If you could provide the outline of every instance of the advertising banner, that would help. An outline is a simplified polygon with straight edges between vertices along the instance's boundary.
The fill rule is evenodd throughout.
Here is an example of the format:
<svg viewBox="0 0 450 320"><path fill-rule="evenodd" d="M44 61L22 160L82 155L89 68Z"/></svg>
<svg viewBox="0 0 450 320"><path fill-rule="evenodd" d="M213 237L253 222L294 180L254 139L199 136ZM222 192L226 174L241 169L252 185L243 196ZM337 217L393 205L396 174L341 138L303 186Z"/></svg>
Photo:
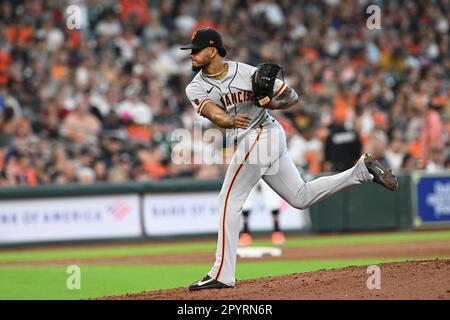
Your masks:
<svg viewBox="0 0 450 320"><path fill-rule="evenodd" d="M443 176L439 177L435 176L431 177L427 176L421 176L417 181L416 187L417 209L418 216L421 222L438 222L443 221L450 222L450 176L444 177Z"/></svg>
<svg viewBox="0 0 450 320"><path fill-rule="evenodd" d="M59 198L0 200L0 243L30 242L37 241L72 240L107 238L136 237L141 235L141 231L138 195L116 195L112 196L102 196Z"/></svg>

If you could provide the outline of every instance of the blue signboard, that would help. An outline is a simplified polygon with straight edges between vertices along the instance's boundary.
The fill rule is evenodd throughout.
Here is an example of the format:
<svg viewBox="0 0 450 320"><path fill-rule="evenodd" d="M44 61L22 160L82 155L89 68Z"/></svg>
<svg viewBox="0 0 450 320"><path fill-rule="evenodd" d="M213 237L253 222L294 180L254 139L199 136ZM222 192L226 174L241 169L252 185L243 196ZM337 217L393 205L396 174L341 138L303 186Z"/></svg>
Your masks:
<svg viewBox="0 0 450 320"><path fill-rule="evenodd" d="M422 221L423 222L427 222L450 221L450 177L421 177L417 185L418 214Z"/></svg>

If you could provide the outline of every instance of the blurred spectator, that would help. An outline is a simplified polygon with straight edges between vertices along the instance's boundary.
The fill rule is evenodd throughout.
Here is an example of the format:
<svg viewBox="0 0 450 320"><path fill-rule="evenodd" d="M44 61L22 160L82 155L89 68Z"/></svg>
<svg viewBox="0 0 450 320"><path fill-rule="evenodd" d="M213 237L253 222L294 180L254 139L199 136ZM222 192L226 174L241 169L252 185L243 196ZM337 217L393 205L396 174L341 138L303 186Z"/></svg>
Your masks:
<svg viewBox="0 0 450 320"><path fill-rule="evenodd" d="M424 117L423 122L420 139L421 146L421 150L423 154L423 159L425 159L428 154L432 157L435 157L436 150L442 150L443 146L443 141L444 125L441 116L437 110L436 111L436 106L432 105L427 110Z"/></svg>
<svg viewBox="0 0 450 320"><path fill-rule="evenodd" d="M108 168L112 167L114 163L118 158L122 149L122 143L120 138L113 133L102 137L101 144L102 151L99 159L103 161L106 167Z"/></svg>
<svg viewBox="0 0 450 320"><path fill-rule="evenodd" d="M69 183L73 183L77 182L77 171L75 163L73 159L69 159L65 160L62 166L62 173L64 176L66 182Z"/></svg>
<svg viewBox="0 0 450 320"><path fill-rule="evenodd" d="M37 183L37 172L32 165L31 160L29 155L21 153L16 153L10 157L8 162L5 167L6 177L10 185L24 185L35 186Z"/></svg>
<svg viewBox="0 0 450 320"><path fill-rule="evenodd" d="M109 38L113 38L118 36L121 34L122 30L122 26L120 22L115 16L113 12L109 10L105 10L104 14L104 18L98 23L95 29L95 33L100 36Z"/></svg>
<svg viewBox="0 0 450 320"><path fill-rule="evenodd" d="M430 151L429 156L425 169L425 171L430 172L437 172L441 171L445 168L444 165L444 159L445 161L443 149L439 147L435 146L433 146Z"/></svg>
<svg viewBox="0 0 450 320"><path fill-rule="evenodd" d="M119 157L117 164L114 166L122 172L124 173L126 178L128 177L131 171L132 163L133 159L131 155L128 153L122 153Z"/></svg>
<svg viewBox="0 0 450 320"><path fill-rule="evenodd" d="M352 167L361 155L362 148L359 135L355 130L349 129L345 126L346 114L345 109L340 110L339 109L335 111L333 123L329 126L329 134L325 143L325 156L324 171L333 171L337 172L346 170Z"/></svg>
<svg viewBox="0 0 450 320"><path fill-rule="evenodd" d="M410 172L416 170L418 167L419 166L417 162L418 160L410 154L406 154L402 161L401 170L404 172Z"/></svg>
<svg viewBox="0 0 450 320"><path fill-rule="evenodd" d="M108 176L107 178L108 182L115 183L122 183L127 181L128 179L128 177L127 172L122 169L118 167L112 167L108 172Z"/></svg>
<svg viewBox="0 0 450 320"><path fill-rule="evenodd" d="M290 155L293 160L295 165L304 171L315 175L321 171L321 157L322 143L315 135L316 127L314 127L312 118L304 115L299 115L294 118L294 122L298 132L293 132L288 140L289 149L288 150Z"/></svg>
<svg viewBox="0 0 450 320"><path fill-rule="evenodd" d="M450 157L447 157L444 163L445 170L450 170Z"/></svg>
<svg viewBox="0 0 450 320"><path fill-rule="evenodd" d="M140 147L137 151L137 156L145 171L151 179L159 179L167 175L167 170L166 166L162 164L163 156L162 150L158 146L152 149L148 149L145 147Z"/></svg>
<svg viewBox="0 0 450 320"><path fill-rule="evenodd" d="M387 166L389 165L386 155L387 145L388 141L385 132L379 129L375 129L370 135L366 147L367 152L372 154L375 159L376 159L384 165Z"/></svg>
<svg viewBox="0 0 450 320"><path fill-rule="evenodd" d="M83 167L90 167L93 162L94 158L94 157L90 150L86 147L80 151L77 161L78 165L78 167L82 168Z"/></svg>
<svg viewBox="0 0 450 320"><path fill-rule="evenodd" d="M63 136L67 139L72 141L80 145L85 145L91 142L95 142L98 134L101 129L101 123L94 115L90 113L89 94L85 93L79 96L79 98L77 102L77 106L75 110L70 113L65 119L63 123Z"/></svg>
<svg viewBox="0 0 450 320"><path fill-rule="evenodd" d="M389 166L395 174L401 170L402 163L405 156L406 147L402 140L402 134L400 130L395 130L384 154L385 154L386 160Z"/></svg>
<svg viewBox="0 0 450 320"><path fill-rule="evenodd" d="M150 106L139 100L139 88L133 87L131 86L126 89L125 94L127 98L124 101L120 102L117 108L117 112L122 120L126 121L131 120L138 124L147 125L151 124L153 116L151 111Z"/></svg>
<svg viewBox="0 0 450 320"><path fill-rule="evenodd" d="M132 1L124 0L119 0L120 6L120 11L121 15L120 15L122 22L133 21L138 25L144 25L148 20L148 16L149 12L148 8L147 1L143 0L136 0Z"/></svg>
<svg viewBox="0 0 450 320"><path fill-rule="evenodd" d="M140 43L140 38L136 37L131 26L127 26L124 30L124 31L119 37L116 42L116 44L120 51L121 55L125 61L130 61L134 58L135 52L135 50L139 47Z"/></svg>
<svg viewBox="0 0 450 320"><path fill-rule="evenodd" d="M103 160L97 159L92 163L93 175L94 177L92 178L96 181L106 181L107 177L107 169L105 164Z"/></svg>
<svg viewBox="0 0 450 320"><path fill-rule="evenodd" d="M91 184L95 182L96 181L95 176L96 176L94 170L91 170L93 169L86 167L82 167L78 172L78 182L81 184Z"/></svg>
<svg viewBox="0 0 450 320"><path fill-rule="evenodd" d="M193 177L193 173L191 169L190 168L191 166L187 164L176 164L173 162L169 162L167 170L167 175L163 178L167 179L174 178L191 178ZM216 175L212 177L208 177L211 179L214 179L218 177L221 173L217 171L215 173Z"/></svg>
<svg viewBox="0 0 450 320"><path fill-rule="evenodd" d="M208 180L215 179L219 174L219 170L217 165L208 165L204 164L206 165L202 165L195 175L195 178L199 180Z"/></svg>

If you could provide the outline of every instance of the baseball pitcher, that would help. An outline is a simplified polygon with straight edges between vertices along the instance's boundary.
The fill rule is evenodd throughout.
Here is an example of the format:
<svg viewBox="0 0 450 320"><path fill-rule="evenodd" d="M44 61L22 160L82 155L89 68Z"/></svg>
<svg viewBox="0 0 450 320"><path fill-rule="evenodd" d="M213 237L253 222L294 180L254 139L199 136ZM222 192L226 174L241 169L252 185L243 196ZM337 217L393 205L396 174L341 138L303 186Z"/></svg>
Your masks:
<svg viewBox="0 0 450 320"><path fill-rule="evenodd" d="M191 50L192 69L198 72L186 88L186 94L197 113L213 122L216 126L226 129L227 142L235 146L234 155L228 167L219 198L220 219L215 263L205 277L189 286L189 290L229 288L235 286L235 272L240 223L240 214L243 205L253 187L261 178L279 195L295 208L304 209L342 189L368 181L375 181L390 190L396 190L398 186L397 180L390 170L382 166L370 155L364 154L352 168L338 174L321 178L305 183L288 154L285 133L280 124L270 115L269 110L286 109L296 104L299 99L297 93L284 82L276 78L281 67L268 62L255 67L242 63L224 59L227 53L220 34L213 29L207 28L193 32L190 44L180 49Z"/></svg>

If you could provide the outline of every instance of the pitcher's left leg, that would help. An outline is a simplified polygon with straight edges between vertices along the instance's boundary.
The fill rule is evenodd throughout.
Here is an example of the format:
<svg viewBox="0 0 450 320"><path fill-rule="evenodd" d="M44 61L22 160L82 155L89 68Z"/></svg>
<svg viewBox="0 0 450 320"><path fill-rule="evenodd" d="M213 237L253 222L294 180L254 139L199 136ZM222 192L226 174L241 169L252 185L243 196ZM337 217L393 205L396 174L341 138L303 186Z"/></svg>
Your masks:
<svg viewBox="0 0 450 320"><path fill-rule="evenodd" d="M358 161L355 166L343 172L333 175L322 177L309 182L304 182L293 162L288 154L284 154L280 159L279 169L276 174L266 175L263 178L274 190L292 206L299 209L304 209L321 200L339 191L351 186L360 184L366 181L370 181L374 178L369 172L365 164L363 155Z"/></svg>

